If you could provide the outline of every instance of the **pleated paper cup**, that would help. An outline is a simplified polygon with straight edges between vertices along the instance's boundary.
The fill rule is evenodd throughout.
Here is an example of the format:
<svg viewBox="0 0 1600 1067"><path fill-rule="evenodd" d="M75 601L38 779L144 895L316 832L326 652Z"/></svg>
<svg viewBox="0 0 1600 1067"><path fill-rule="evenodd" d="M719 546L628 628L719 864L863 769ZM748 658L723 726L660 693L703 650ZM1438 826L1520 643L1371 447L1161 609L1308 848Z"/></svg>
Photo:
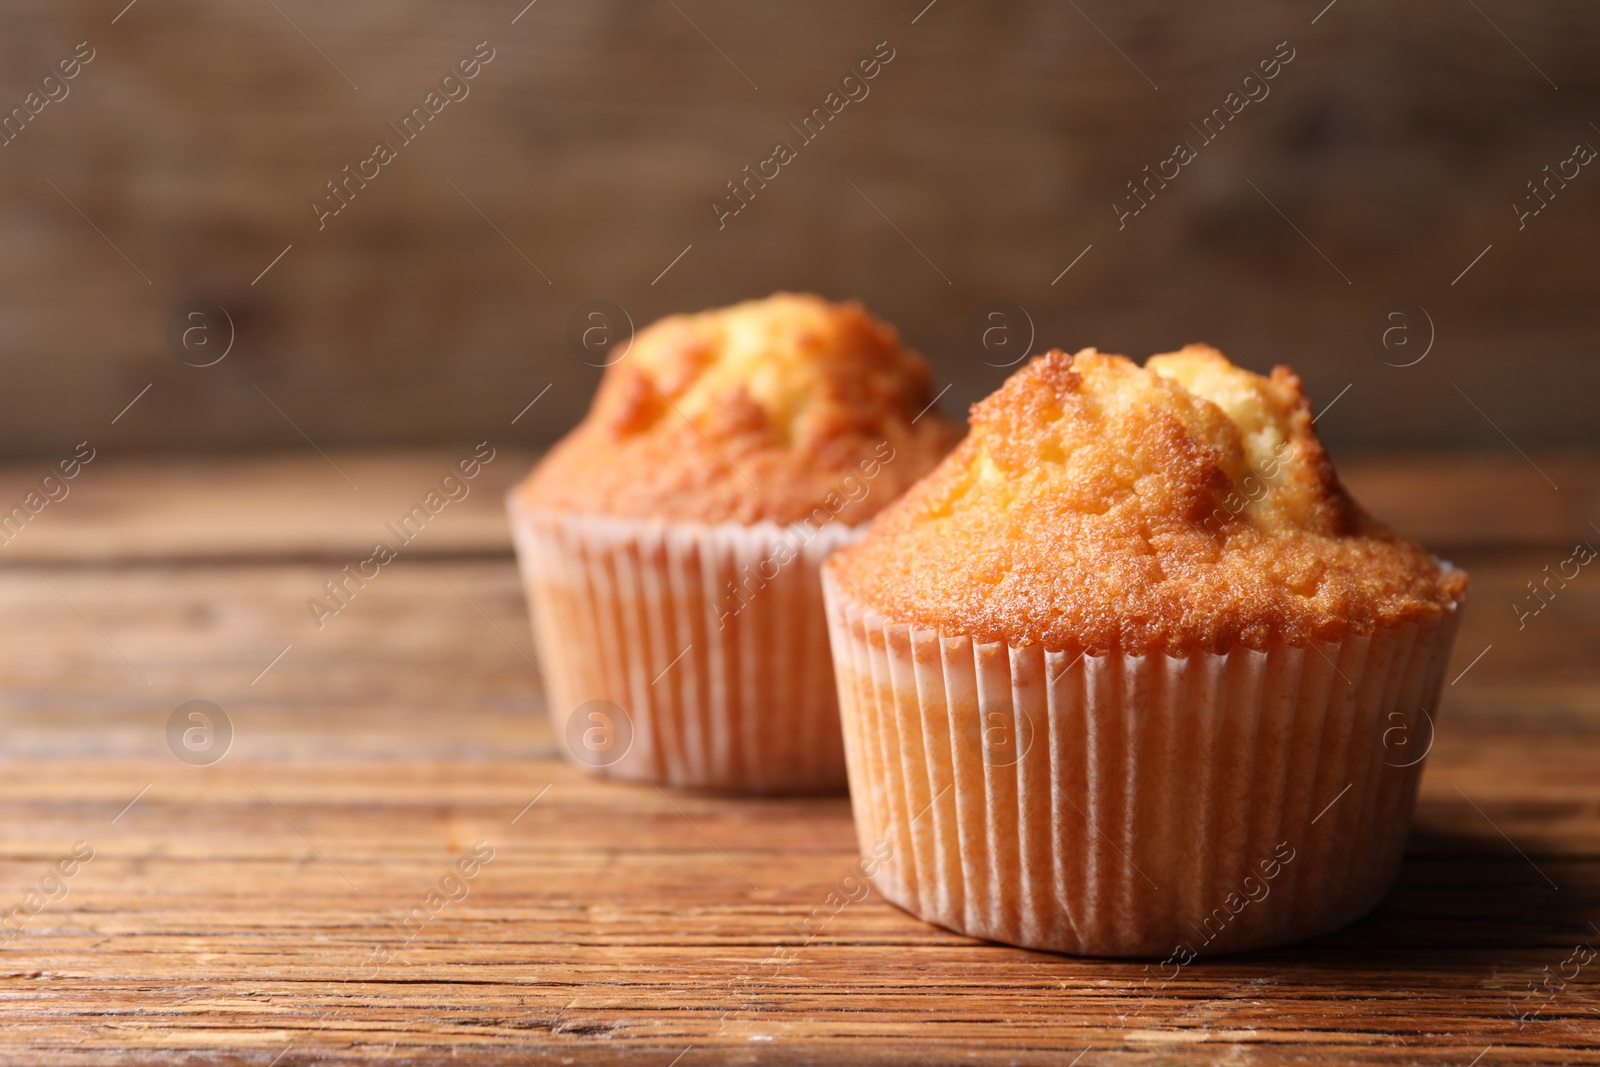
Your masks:
<svg viewBox="0 0 1600 1067"><path fill-rule="evenodd" d="M1022 946L1087 955L1164 956L1181 964L1198 955L1284 944L1336 929L1367 913L1384 898L1398 873L1458 612L1334 642L1190 655L1105 655L1080 657L920 629L882 617L826 571L824 579L854 813L861 846L891 853L872 879L887 898L915 916L961 933Z"/></svg>
<svg viewBox="0 0 1600 1067"><path fill-rule="evenodd" d="M846 774L819 573L828 554L859 536L860 528L841 524L779 526L775 523L702 525L526 510L512 505L511 522L555 730L572 757L610 777L756 793L842 792Z"/></svg>

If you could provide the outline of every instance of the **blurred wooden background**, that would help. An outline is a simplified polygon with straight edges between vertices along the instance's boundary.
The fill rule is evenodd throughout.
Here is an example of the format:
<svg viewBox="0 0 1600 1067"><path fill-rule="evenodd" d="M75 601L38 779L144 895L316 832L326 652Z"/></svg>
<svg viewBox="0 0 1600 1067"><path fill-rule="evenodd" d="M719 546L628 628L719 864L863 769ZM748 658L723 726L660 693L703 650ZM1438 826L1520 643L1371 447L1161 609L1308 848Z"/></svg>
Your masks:
<svg viewBox="0 0 1600 1067"><path fill-rule="evenodd" d="M467 3L147 0L15 0L0 10L0 108L9 114L83 40L95 56L0 152L0 455L59 457L86 438L115 454L454 443L546 444L580 417L599 373L567 349L566 321L582 301L612 299L637 321L792 287L861 298L935 361L952 413L988 392L1008 373L969 342L969 321L996 301L1027 309L1038 347L1094 345L1138 355L1207 339L1254 368L1293 362L1321 404L1340 399L1320 425L1336 448L1441 447L1555 449L1594 445L1600 167L1583 167L1520 231L1512 204L1583 141L1600 148L1600 6L1576 0L1517 5L1505 0L1218 2L1211 5L936 1L735 4L726 0L473 0ZM448 73L485 40L495 58L321 231L310 205ZM1110 205L1230 93L1285 40L1296 58L1122 231ZM232 316L236 343L218 365L189 367L168 351L168 319L189 298L212 299ZM882 42L895 57L810 145L789 130ZM799 154L720 232L708 204L783 139ZM1397 322L1412 344L1384 349L1379 333Z"/></svg>

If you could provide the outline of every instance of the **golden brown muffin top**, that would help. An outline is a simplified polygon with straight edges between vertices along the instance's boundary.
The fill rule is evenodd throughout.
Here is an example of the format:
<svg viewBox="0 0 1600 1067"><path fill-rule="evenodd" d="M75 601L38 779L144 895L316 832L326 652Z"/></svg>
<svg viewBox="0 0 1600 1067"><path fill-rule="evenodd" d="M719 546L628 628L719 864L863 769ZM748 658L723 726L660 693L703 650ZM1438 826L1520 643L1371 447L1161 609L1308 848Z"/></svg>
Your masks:
<svg viewBox="0 0 1600 1067"><path fill-rule="evenodd" d="M971 433L933 472L877 517L864 539L834 556L829 566L865 603L891 619L985 640L1094 652L1188 652L1302 643L1441 613L1463 597L1468 579L1365 515L1344 492L1313 429L1311 410L1296 374L1280 365L1267 378L1236 367L1212 347L1192 345L1139 366L1122 356L1054 351L1033 359L994 394L972 407Z"/></svg>
<svg viewBox="0 0 1600 1067"><path fill-rule="evenodd" d="M863 522L933 467L959 437L959 429L932 409L931 372L921 357L901 345L895 331L854 303L835 304L810 295L780 294L692 315L671 315L640 331L625 358L608 368L587 418L552 449L514 493L523 507L702 523L771 521L786 525L814 516L819 507L844 524Z"/></svg>

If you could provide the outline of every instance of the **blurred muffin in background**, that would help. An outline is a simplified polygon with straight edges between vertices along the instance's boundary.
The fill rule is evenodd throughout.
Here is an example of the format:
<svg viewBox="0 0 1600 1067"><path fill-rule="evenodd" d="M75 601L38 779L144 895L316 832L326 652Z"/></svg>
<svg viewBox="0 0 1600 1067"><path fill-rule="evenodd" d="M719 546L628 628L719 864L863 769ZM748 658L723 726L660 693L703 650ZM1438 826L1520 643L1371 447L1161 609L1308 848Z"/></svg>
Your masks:
<svg viewBox="0 0 1600 1067"><path fill-rule="evenodd" d="M1396 728L1427 737L1468 578L1369 517L1346 496L1317 437L1299 378L1281 366L1267 378L1234 366L1212 348L1193 346L1137 365L1120 356L1054 351L1034 359L973 410L970 434L938 468L879 515L866 536L831 559L824 571L855 815L862 848L894 853L873 878L887 897L918 916L967 934L1038 948L1097 955L1169 955L1180 966L1198 955L1280 944L1332 930L1373 909L1394 881L1403 850L1422 762L1389 759L1384 740Z"/></svg>
<svg viewBox="0 0 1600 1067"><path fill-rule="evenodd" d="M931 373L922 358L902 346L894 331L854 303L835 304L810 295L780 294L723 309L666 318L641 331L627 355L607 370L590 412L509 495L508 502L555 726L574 758L618 777L756 792L820 791L843 787L845 771L819 579L820 564L836 548L857 538L862 524L935 465L959 437L959 429L932 409Z"/></svg>

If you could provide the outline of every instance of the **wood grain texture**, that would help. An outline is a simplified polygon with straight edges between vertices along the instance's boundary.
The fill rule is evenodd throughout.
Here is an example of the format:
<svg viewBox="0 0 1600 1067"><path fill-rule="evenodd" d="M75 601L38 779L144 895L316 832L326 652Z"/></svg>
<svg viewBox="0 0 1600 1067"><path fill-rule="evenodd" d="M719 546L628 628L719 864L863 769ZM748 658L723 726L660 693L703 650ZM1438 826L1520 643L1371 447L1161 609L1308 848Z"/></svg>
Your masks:
<svg viewBox="0 0 1600 1067"><path fill-rule="evenodd" d="M97 58L0 153L0 374L0 455L42 455L96 433L148 384L153 389L116 427L128 449L185 453L300 446L298 427L321 446L441 444L493 434L548 385L551 392L513 431L524 445L545 445L582 413L597 375L566 347L566 322L580 302L604 296L626 307L636 322L792 287L865 300L934 360L952 413L992 391L1007 372L968 343L971 317L997 300L1027 308L1040 346L1095 346L1139 356L1206 339L1254 369L1294 364L1321 405L1354 386L1319 425L1336 445L1503 446L1498 427L1524 448L1594 444L1597 179L1587 167L1521 228L1511 205L1585 139L1598 146L1600 9L1582 1L1382 4L1364 0L1211 3L881 2L518 3L513 0L246 3L13 0L0 15L0 109L19 105L51 67L86 39ZM321 229L311 205L481 40L497 51L470 88ZM708 206L761 160L881 41L896 50L892 64L723 229ZM1122 229L1111 204L1156 165L1286 40L1295 60ZM170 315L189 297L207 296L230 311L238 342L225 361L203 370L176 362L164 337ZM1425 308L1438 342L1418 366L1424 321L1413 311L1407 349L1378 345L1390 311Z"/></svg>
<svg viewBox="0 0 1600 1067"><path fill-rule="evenodd" d="M50 1064L392 1062L695 1064L708 1063L1069 1064L1139 1064L1600 1064L1600 963L1546 999L1527 994L1579 944L1600 946L1600 756L1600 580L1586 570L1521 629L1510 605L1575 530L1550 543L1456 543L1453 556L1475 576L1405 865L1396 891L1373 918L1303 946L1194 963L1164 987L1138 962L1073 959L977 942L922 924L871 895L834 913L812 938L798 929L857 862L847 799L747 800L598 782L564 761L546 722L514 563L483 541L400 559L319 632L303 607L331 565L286 531L294 550L269 552L253 535L207 558L85 556L0 568L0 611L11 622L0 658L0 900L9 908L80 840L96 853L0 953L0 1061ZM190 698L221 704L236 730L226 758L207 767L175 760L164 735L171 710ZM248 482L223 467L104 470L120 501L138 501L140 484L199 499ZM1385 473L1417 515L1494 476L1430 462ZM479 840L494 858L407 943L396 928ZM428 482L437 461L372 458L371 484ZM305 526L319 527L321 493L294 494ZM331 514L326 549L352 521ZM107 508L105 537L128 512ZM373 953L386 945L398 955L375 968Z"/></svg>
<svg viewBox="0 0 1600 1067"><path fill-rule="evenodd" d="M407 555L505 554L511 549L503 502L507 490L528 471L534 458L524 451L499 449L474 479L461 478L458 464L476 457L472 444L449 451L318 455L313 449L231 460L151 460L98 456L65 485L65 496L45 505L26 524L5 526L0 535L0 566L50 561L64 563L336 557L368 552L376 539L398 540L385 524L397 523L434 491L448 501L405 549ZM39 487L52 466L41 462L0 466L0 520ZM442 492L441 481L454 475L457 486Z"/></svg>

